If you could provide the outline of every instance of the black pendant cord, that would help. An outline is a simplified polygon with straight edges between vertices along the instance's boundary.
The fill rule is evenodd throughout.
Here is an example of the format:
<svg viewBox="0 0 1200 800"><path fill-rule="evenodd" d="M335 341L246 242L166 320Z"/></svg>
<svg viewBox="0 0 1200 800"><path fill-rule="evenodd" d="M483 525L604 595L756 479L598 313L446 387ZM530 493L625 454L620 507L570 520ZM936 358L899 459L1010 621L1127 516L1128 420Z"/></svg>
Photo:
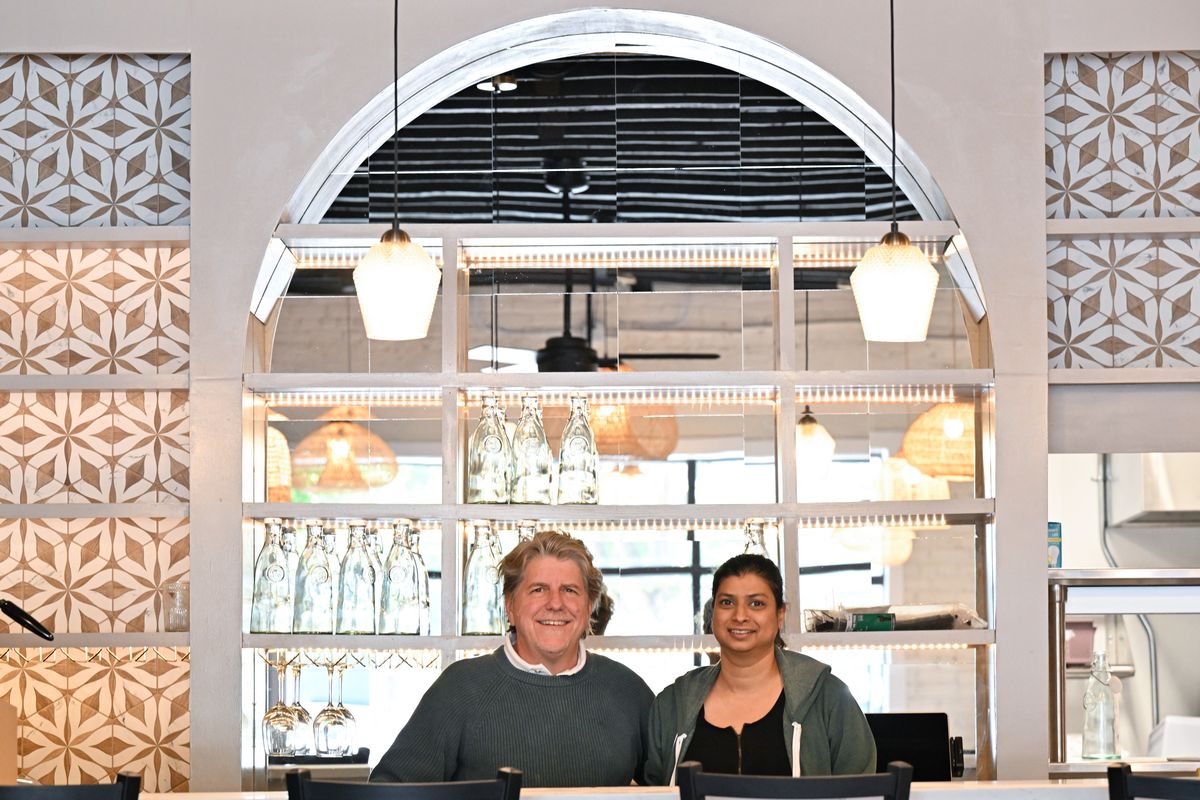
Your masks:
<svg viewBox="0 0 1200 800"><path fill-rule="evenodd" d="M399 130L398 117L399 94L398 87L398 70L399 0L394 0L393 31L393 133L392 141L393 177L393 210L392 231L399 231L399 153L398 134Z"/></svg>
<svg viewBox="0 0 1200 800"><path fill-rule="evenodd" d="M889 0L889 17L890 37L889 42L890 64L890 113L891 117L892 207L891 231L894 233L898 231L897 215L897 172L895 111L896 107L895 94L895 35L894 12L894 0Z"/></svg>

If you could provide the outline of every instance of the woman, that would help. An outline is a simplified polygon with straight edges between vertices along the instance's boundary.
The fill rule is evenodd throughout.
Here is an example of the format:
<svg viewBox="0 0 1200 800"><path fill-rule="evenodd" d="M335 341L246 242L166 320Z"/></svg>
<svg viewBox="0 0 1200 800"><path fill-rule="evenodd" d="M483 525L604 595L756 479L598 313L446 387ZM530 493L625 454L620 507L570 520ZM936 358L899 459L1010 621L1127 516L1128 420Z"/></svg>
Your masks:
<svg viewBox="0 0 1200 800"><path fill-rule="evenodd" d="M714 574L712 628L722 651L719 663L687 672L657 696L650 712L650 748L645 772L648 783L674 785L676 768L684 761L699 761L707 772L789 776L869 773L876 771L876 749L868 723L845 684L831 674L830 667L803 654L785 650L779 634L785 613L781 574L773 562L759 555L745 554L726 561Z"/></svg>

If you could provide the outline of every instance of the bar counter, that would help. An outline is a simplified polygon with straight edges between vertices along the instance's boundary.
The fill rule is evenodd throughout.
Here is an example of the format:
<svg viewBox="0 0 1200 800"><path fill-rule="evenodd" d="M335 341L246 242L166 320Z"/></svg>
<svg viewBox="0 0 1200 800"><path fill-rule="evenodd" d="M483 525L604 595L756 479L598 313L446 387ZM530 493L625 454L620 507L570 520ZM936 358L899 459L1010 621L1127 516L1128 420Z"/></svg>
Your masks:
<svg viewBox="0 0 1200 800"><path fill-rule="evenodd" d="M911 792L911 800L1108 800L1107 782L1101 780L1070 780L1066 781L1026 781L914 783ZM678 790L673 787L641 787L632 786L565 789L532 788L522 790L521 797L536 800L667 800L678 797ZM195 792L187 794L188 800L286 800L286 792ZM177 796L168 794L141 793L143 797L153 800L170 800Z"/></svg>

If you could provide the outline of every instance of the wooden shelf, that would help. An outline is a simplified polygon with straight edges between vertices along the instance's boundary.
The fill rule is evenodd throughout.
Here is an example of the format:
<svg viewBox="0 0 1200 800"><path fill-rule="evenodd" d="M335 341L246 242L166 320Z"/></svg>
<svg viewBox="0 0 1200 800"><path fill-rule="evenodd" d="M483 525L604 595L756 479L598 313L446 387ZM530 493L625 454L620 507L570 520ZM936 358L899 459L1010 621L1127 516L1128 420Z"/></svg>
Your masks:
<svg viewBox="0 0 1200 800"><path fill-rule="evenodd" d="M1162 235L1173 236L1200 235L1200 217L1124 218L1055 219L1046 221L1046 233L1048 237L1093 236L1115 235L1146 236Z"/></svg>
<svg viewBox="0 0 1200 800"><path fill-rule="evenodd" d="M128 247L136 245L187 244L190 239L190 226L128 226L98 227L55 227L9 228L0 229L0 246L8 247L31 246L58 246L83 245Z"/></svg>
<svg viewBox="0 0 1200 800"><path fill-rule="evenodd" d="M491 650L501 646L501 636L446 636L259 634L242 634L242 648L287 650L304 649L322 650L461 651ZM995 644L995 631L985 630L966 630L787 634L790 647L796 648L939 649L985 646ZM715 651L718 647L715 637L708 635L668 635L637 636L591 636L586 639L587 650L601 652L694 652Z"/></svg>
<svg viewBox="0 0 1200 800"><path fill-rule="evenodd" d="M14 633L0 634L0 647L29 648L97 648L154 647L189 647L189 632L98 632L96 633L56 633L53 641L47 641L29 633Z"/></svg>
<svg viewBox="0 0 1200 800"><path fill-rule="evenodd" d="M172 373L168 374L123 374L119 375L97 374L31 375L8 374L0 376L0 391L95 391L186 390L191 386L189 373Z"/></svg>
<svg viewBox="0 0 1200 800"><path fill-rule="evenodd" d="M1200 383L1200 368L1192 367L1172 367L1166 368L1051 369L1048 373L1048 382L1051 386L1062 385L1141 385L1164 384L1187 384Z"/></svg>
<svg viewBox="0 0 1200 800"><path fill-rule="evenodd" d="M254 519L274 518L371 519L394 518L461 520L485 519L504 522L532 519L545 522L626 522L630 521L681 522L708 520L740 521L748 518L791 519L810 521L864 518L943 516L951 525L985 521L995 513L994 499L968 499L941 501L875 501L853 502L695 505L509 505L463 504L448 505L341 503L302 504L298 503L243 503L243 516Z"/></svg>
<svg viewBox="0 0 1200 800"><path fill-rule="evenodd" d="M513 373L491 374L430 372L426 373L257 373L244 375L243 383L245 390L256 393L277 392L373 391L390 392L406 389L524 389L528 390L574 388L692 388L709 391L714 387L779 387L784 386L861 387L884 386L989 386L996 378L990 369L955 370L805 371L746 371L587 373Z"/></svg>

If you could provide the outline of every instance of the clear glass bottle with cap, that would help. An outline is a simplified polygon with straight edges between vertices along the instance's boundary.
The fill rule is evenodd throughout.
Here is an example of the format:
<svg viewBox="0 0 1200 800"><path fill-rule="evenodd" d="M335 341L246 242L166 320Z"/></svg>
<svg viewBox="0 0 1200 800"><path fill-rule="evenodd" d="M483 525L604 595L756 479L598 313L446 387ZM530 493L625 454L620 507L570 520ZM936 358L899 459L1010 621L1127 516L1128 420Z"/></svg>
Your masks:
<svg viewBox="0 0 1200 800"><path fill-rule="evenodd" d="M529 541L533 538L536 532L537 523L532 520L522 520L517 523L517 532L518 542Z"/></svg>
<svg viewBox="0 0 1200 800"><path fill-rule="evenodd" d="M491 524L487 522L473 523L473 534L465 568L462 631L464 635L487 635L504 633L502 591L498 577L497 568L501 558L498 540Z"/></svg>
<svg viewBox="0 0 1200 800"><path fill-rule="evenodd" d="M522 412L513 434L514 470L510 500L514 503L551 504L551 453L542 422L542 414L537 395L522 396Z"/></svg>
<svg viewBox="0 0 1200 800"><path fill-rule="evenodd" d="M409 538L410 524L406 521L398 521L393 527L392 545L383 566L384 574L379 602L378 633L385 634L418 635L421 631L421 616L418 567L418 559L412 551Z"/></svg>
<svg viewBox="0 0 1200 800"><path fill-rule="evenodd" d="M286 557L289 579L294 588L294 580L297 573L300 555L298 525L295 520L284 520L281 526L281 545Z"/></svg>
<svg viewBox="0 0 1200 800"><path fill-rule="evenodd" d="M277 521L266 521L264 543L255 561L250 628L251 633L290 633L292 629L293 598L292 581L288 569L287 556L282 547L282 525Z"/></svg>
<svg viewBox="0 0 1200 800"><path fill-rule="evenodd" d="M747 520L744 527L744 533L745 537L743 554L756 554L770 559L771 557L765 542L765 526L761 520Z"/></svg>
<svg viewBox="0 0 1200 800"><path fill-rule="evenodd" d="M482 400L481 417L469 440L467 455L467 476L466 499L467 503L509 503L513 470L513 453L511 444L503 424L496 395L485 395Z"/></svg>
<svg viewBox="0 0 1200 800"><path fill-rule="evenodd" d="M319 523L309 523L306 527L306 541L298 562L295 583L295 604L292 626L293 633L320 634L331 634L334 627L334 584L330 558L326 548L324 527Z"/></svg>
<svg viewBox="0 0 1200 800"><path fill-rule="evenodd" d="M419 635L431 635L431 600L428 570L420 551L420 530L414 525L409 527L407 534L407 540L409 547L417 566L417 582L420 616Z"/></svg>
<svg viewBox="0 0 1200 800"><path fill-rule="evenodd" d="M557 503L562 504L596 504L598 500L598 455L595 439L588 420L588 398L582 394L570 397L570 417L561 438L558 472Z"/></svg>
<svg viewBox="0 0 1200 800"><path fill-rule="evenodd" d="M1084 712L1082 755L1083 759L1111 760L1119 758L1117 746L1117 705L1118 681L1110 672L1105 651L1094 652L1088 681L1083 698Z"/></svg>
<svg viewBox="0 0 1200 800"><path fill-rule="evenodd" d="M342 561L339 580L336 632L340 634L373 634L375 630L375 573L368 550L365 524L357 523L350 526L349 544Z"/></svg>

